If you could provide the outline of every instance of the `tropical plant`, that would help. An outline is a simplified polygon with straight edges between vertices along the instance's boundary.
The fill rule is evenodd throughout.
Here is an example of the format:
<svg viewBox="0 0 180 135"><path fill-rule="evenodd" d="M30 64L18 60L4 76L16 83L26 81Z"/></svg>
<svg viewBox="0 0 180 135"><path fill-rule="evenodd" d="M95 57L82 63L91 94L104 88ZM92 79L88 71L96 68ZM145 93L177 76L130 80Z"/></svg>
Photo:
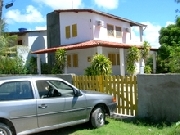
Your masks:
<svg viewBox="0 0 180 135"><path fill-rule="evenodd" d="M0 59L1 60L0 67L0 74L26 74L27 72L27 70L23 63L22 59L18 56L11 57L5 56L1 56Z"/></svg>
<svg viewBox="0 0 180 135"><path fill-rule="evenodd" d="M31 57L27 63L26 65L27 67L27 74L37 74L37 57L31 56ZM40 60L41 66L41 74L50 74L51 73L50 66L48 63L44 63L41 61Z"/></svg>
<svg viewBox="0 0 180 135"><path fill-rule="evenodd" d="M58 49L55 53L55 62L51 72L54 74L62 74L64 71L65 66L67 61L67 57L66 59L67 55L67 52L63 49Z"/></svg>
<svg viewBox="0 0 180 135"><path fill-rule="evenodd" d="M110 60L105 56L102 54L98 54L94 55L93 59L92 59L90 67L87 67L85 70L85 75L91 76L102 75L110 75L112 72L112 64Z"/></svg>
<svg viewBox="0 0 180 135"><path fill-rule="evenodd" d="M144 42L140 51L141 57L142 59L146 60L149 54L150 49L151 47L148 41L144 41Z"/></svg>
<svg viewBox="0 0 180 135"><path fill-rule="evenodd" d="M140 57L140 51L136 46L132 46L128 51L127 58L127 71L130 75L134 75L136 68L135 63L139 61Z"/></svg>
<svg viewBox="0 0 180 135"><path fill-rule="evenodd" d="M2 20L0 20L0 62L1 60L0 67L0 73L3 74L22 74L26 73L26 69L23 62L21 57L19 55L18 57L17 48L14 43L17 39L17 35L15 35L11 36L6 33L5 34L6 26L6 25L4 21Z"/></svg>
<svg viewBox="0 0 180 135"><path fill-rule="evenodd" d="M26 65L27 67L27 73L30 74L37 74L37 58L33 56L31 56L31 57L28 61Z"/></svg>
<svg viewBox="0 0 180 135"><path fill-rule="evenodd" d="M144 68L144 72L148 74L150 74L152 71L151 67L148 65L147 64Z"/></svg>

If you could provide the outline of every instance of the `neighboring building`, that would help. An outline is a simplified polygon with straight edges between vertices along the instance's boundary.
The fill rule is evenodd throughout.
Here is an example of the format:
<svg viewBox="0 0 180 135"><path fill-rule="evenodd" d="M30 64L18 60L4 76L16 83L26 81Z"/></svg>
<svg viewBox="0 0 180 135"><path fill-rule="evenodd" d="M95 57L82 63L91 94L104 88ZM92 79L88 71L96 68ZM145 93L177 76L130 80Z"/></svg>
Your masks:
<svg viewBox="0 0 180 135"><path fill-rule="evenodd" d="M68 9L64 10L55 10L54 12L47 14L47 35L48 49L38 50L32 53L37 54L49 53L48 58L49 63L53 65L54 57L54 53L58 49L63 48L67 50L67 66L65 69L65 73L74 73L78 75L83 75L86 67L90 65L90 61L94 54L103 54L108 57L112 62L112 67L113 75L123 75L127 74L126 71L126 64L127 49L134 45L138 45L138 46L142 45L143 41L143 31L146 27L146 25L123 18L107 13L97 11L90 9ZM131 36L131 27L139 27L139 41L137 42L132 41ZM137 63L137 69L136 73L139 73L139 63Z"/></svg>
<svg viewBox="0 0 180 135"><path fill-rule="evenodd" d="M26 31L26 30L24 31L12 32L8 32L9 35L17 35L18 37L17 41L13 44L17 45L17 51L20 56L22 56L22 58L24 62L25 64L29 58L30 59L31 56L35 56L36 58L36 55L32 54L31 53L31 52L36 50L43 49L47 48L47 31L45 30L28 31ZM47 63L48 61L47 54L43 54L42 56L41 54L41 60L43 63Z"/></svg>

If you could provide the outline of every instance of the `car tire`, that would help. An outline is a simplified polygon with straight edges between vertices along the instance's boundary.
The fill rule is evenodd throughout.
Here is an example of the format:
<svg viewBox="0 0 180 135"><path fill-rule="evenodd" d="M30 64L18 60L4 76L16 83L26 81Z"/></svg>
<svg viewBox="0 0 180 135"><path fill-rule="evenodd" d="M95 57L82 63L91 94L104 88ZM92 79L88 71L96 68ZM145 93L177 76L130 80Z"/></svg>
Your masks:
<svg viewBox="0 0 180 135"><path fill-rule="evenodd" d="M2 123L0 123L0 135L12 135L12 132L9 128L9 127Z"/></svg>
<svg viewBox="0 0 180 135"><path fill-rule="evenodd" d="M94 128L98 128L104 125L105 123L105 114L102 108L98 107L94 109L91 115L91 123Z"/></svg>

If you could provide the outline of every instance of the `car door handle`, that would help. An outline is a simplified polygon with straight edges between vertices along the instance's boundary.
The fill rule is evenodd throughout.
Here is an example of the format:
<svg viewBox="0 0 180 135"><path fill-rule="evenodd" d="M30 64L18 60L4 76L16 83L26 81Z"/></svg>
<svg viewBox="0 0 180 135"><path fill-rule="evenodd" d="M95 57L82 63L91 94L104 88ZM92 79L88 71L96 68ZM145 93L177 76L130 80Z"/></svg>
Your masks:
<svg viewBox="0 0 180 135"><path fill-rule="evenodd" d="M37 107L43 109L47 108L47 105L46 104L42 104Z"/></svg>

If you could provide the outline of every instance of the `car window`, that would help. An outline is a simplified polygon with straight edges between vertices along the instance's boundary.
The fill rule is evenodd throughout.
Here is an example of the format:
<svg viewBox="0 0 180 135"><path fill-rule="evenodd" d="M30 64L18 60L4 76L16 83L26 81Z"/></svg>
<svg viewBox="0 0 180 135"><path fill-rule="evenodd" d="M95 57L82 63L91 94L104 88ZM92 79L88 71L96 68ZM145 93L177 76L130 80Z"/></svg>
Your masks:
<svg viewBox="0 0 180 135"><path fill-rule="evenodd" d="M12 82L6 82L0 85L0 101L13 100L28 99L33 99L34 97L32 92L31 83L28 81L14 81Z"/></svg>
<svg viewBox="0 0 180 135"><path fill-rule="evenodd" d="M71 96L75 95L73 93L73 88L65 83L66 82L61 81L51 80L38 80L37 82L36 80L36 85L41 99L42 98L51 98L58 97Z"/></svg>

